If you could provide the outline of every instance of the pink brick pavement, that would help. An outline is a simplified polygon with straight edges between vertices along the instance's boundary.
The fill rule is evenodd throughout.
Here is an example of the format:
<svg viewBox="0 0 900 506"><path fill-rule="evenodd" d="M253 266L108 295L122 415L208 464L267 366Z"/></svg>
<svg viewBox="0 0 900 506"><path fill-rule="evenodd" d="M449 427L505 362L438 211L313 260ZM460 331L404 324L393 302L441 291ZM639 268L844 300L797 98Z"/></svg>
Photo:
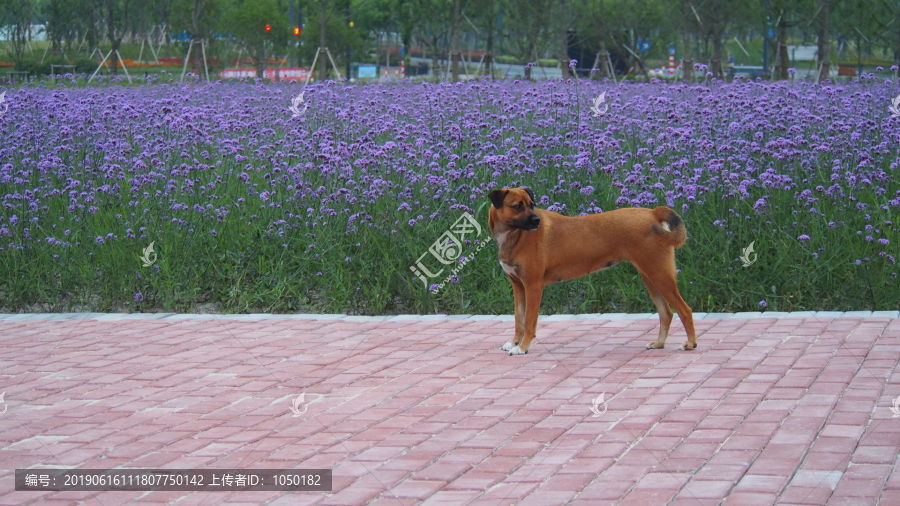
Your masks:
<svg viewBox="0 0 900 506"><path fill-rule="evenodd" d="M699 349L693 352L676 351L685 334L676 320L667 350L643 349L657 335L657 320L585 320L542 322L530 354L512 358L498 348L512 333L512 322L463 320L375 321L269 319L246 321L212 319L0 321L0 385L8 411L0 417L0 504L111 504L434 505L629 505L900 504L900 418L892 417L892 400L900 395L900 378L895 372L900 354L900 320L885 318L761 318L698 319ZM333 492L16 492L13 486L13 469L32 467L101 468L332 468ZM305 391L307 412L293 417L291 401ZM592 400L603 394L600 417L591 413Z"/></svg>

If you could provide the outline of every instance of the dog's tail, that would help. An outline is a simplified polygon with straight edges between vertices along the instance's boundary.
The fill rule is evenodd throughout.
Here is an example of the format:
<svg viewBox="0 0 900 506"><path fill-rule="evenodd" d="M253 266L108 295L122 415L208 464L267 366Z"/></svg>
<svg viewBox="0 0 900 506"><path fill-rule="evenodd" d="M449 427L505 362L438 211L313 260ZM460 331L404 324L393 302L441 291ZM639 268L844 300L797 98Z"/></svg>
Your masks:
<svg viewBox="0 0 900 506"><path fill-rule="evenodd" d="M652 230L666 243L677 249L685 243L687 236L686 228L682 219L675 211L663 205L652 210L654 216L660 223L652 225Z"/></svg>

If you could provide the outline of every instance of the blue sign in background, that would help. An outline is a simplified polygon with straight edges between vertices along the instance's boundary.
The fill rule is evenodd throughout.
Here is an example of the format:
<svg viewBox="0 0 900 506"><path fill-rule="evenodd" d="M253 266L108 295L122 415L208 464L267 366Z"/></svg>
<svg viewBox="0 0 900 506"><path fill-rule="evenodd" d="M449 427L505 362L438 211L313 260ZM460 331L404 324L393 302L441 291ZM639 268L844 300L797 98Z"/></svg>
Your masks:
<svg viewBox="0 0 900 506"><path fill-rule="evenodd" d="M377 66L358 66L358 78L377 78Z"/></svg>

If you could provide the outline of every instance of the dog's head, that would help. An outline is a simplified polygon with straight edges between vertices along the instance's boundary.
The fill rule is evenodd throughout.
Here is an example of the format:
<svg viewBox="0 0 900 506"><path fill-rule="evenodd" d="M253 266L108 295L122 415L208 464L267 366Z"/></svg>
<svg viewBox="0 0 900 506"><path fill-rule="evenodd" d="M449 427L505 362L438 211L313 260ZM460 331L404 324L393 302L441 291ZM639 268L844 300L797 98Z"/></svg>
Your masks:
<svg viewBox="0 0 900 506"><path fill-rule="evenodd" d="M520 187L521 188L494 190L488 195L493 205L493 209L499 219L507 225L525 230L536 230L540 225L541 218L535 213L535 196L530 188Z"/></svg>

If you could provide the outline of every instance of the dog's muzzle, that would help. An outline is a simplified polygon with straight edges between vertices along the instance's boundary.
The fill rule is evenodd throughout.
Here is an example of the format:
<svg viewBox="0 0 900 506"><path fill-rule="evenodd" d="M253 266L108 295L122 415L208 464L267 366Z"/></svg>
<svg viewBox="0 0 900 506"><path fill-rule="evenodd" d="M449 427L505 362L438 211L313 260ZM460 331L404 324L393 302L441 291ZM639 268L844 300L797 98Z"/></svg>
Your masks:
<svg viewBox="0 0 900 506"><path fill-rule="evenodd" d="M535 214L530 215L532 216L524 216L520 218L510 222L513 227L528 231L532 231L538 229L542 218Z"/></svg>

